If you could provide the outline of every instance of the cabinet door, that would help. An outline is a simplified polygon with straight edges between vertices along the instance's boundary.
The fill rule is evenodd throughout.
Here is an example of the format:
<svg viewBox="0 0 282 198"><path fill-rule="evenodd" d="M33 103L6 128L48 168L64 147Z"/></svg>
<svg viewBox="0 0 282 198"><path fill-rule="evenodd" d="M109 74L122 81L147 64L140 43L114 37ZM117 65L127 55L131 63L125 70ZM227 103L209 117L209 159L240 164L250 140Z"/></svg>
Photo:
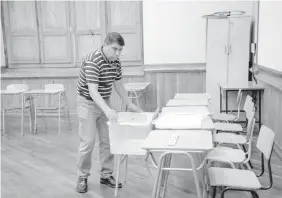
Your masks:
<svg viewBox="0 0 282 198"><path fill-rule="evenodd" d="M141 63L141 52L142 46L141 31L141 7L142 3L139 1L109 1L107 5L109 15L108 16L108 32L117 32L121 33L124 38L125 42L125 46L120 58L123 61L130 63L131 65Z"/></svg>
<svg viewBox="0 0 282 198"><path fill-rule="evenodd" d="M77 63L78 67L86 55L96 49L100 49L102 42L102 35L103 29L105 32L104 15L100 13L104 11L105 7L103 2L95 1L75 1L71 3L72 7L72 11L74 31L75 53L74 51L75 57L75 62Z"/></svg>
<svg viewBox="0 0 282 198"><path fill-rule="evenodd" d="M225 83L227 75L226 74L227 70L228 56L227 48L228 44L228 33L229 19L208 19L207 27L206 56L206 92L210 94L211 98L212 98L210 108L211 112L215 113L219 113L219 88L218 83Z"/></svg>
<svg viewBox="0 0 282 198"><path fill-rule="evenodd" d="M240 87L244 87L248 85L248 74L249 64L250 42L250 34L251 18L249 17L235 17L230 19L230 23L229 46L229 56L228 79L228 85L231 86Z"/></svg>
<svg viewBox="0 0 282 198"><path fill-rule="evenodd" d="M38 3L38 11L40 24L40 33L41 47L42 63L71 63L71 49L70 28L70 24L69 1L42 1Z"/></svg>
<svg viewBox="0 0 282 198"><path fill-rule="evenodd" d="M36 21L35 2L33 1L5 1L1 2L3 7L5 35L5 39L7 44L7 48L9 67L17 67L16 63L31 63L27 66L36 66L36 63L39 63L38 36Z"/></svg>

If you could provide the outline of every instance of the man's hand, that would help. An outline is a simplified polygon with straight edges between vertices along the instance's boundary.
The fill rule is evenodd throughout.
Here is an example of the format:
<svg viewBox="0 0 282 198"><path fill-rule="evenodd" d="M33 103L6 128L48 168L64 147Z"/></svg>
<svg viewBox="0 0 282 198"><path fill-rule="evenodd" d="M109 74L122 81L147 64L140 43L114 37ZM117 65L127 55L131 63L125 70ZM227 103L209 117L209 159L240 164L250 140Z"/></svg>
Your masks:
<svg viewBox="0 0 282 198"><path fill-rule="evenodd" d="M116 124L118 121L118 116L116 112L117 111L112 110L114 109L109 109L109 110L105 112L105 114L108 119L111 123Z"/></svg>
<svg viewBox="0 0 282 198"><path fill-rule="evenodd" d="M138 113L143 112L141 109L132 103L128 106L128 108L129 110L135 112L140 112Z"/></svg>

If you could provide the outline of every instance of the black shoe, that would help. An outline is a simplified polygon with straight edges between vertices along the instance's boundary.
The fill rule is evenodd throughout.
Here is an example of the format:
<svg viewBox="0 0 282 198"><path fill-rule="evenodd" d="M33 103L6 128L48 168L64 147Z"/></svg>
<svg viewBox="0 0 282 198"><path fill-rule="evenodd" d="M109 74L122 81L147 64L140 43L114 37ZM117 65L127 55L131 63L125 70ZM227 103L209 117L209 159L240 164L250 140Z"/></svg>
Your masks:
<svg viewBox="0 0 282 198"><path fill-rule="evenodd" d="M88 192L87 191L88 189L87 180L88 179L84 178L79 177L77 184L77 189L76 187L77 191L77 192L82 193Z"/></svg>
<svg viewBox="0 0 282 198"><path fill-rule="evenodd" d="M100 179L100 183L103 184L108 185L110 187L115 188L116 182L115 178L112 176L111 176L107 178L102 178ZM120 183L118 183L118 188L122 188L122 184Z"/></svg>

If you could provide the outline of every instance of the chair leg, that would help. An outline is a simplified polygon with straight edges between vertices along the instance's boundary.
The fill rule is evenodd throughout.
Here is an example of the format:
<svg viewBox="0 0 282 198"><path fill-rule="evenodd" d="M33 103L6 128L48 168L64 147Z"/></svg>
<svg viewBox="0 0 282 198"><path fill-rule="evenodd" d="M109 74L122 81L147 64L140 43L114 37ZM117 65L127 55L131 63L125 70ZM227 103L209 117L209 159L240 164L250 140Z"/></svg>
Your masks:
<svg viewBox="0 0 282 198"><path fill-rule="evenodd" d="M253 191L251 191L252 197L255 198L259 198L259 194L258 196L257 192Z"/></svg>
<svg viewBox="0 0 282 198"><path fill-rule="evenodd" d="M59 95L59 100L58 115L58 135L62 134L61 133L61 119L60 121L61 117L61 98Z"/></svg>
<svg viewBox="0 0 282 198"><path fill-rule="evenodd" d="M119 179L120 166L121 162L122 155L119 155L117 167L117 172L116 181L115 192L115 196L117 196L118 187Z"/></svg>
<svg viewBox="0 0 282 198"><path fill-rule="evenodd" d="M126 155L126 159L124 160L126 160L125 165L125 178L124 183L126 183L127 176L128 162L128 155Z"/></svg>
<svg viewBox="0 0 282 198"><path fill-rule="evenodd" d="M2 124L3 132L3 136L5 133L5 109L3 109L2 118Z"/></svg>
<svg viewBox="0 0 282 198"><path fill-rule="evenodd" d="M248 162L248 163L250 167L250 171L253 167L250 159ZM244 151L246 154L246 150L245 145L242 145ZM248 168L249 168L249 167L248 166Z"/></svg>
<svg viewBox="0 0 282 198"><path fill-rule="evenodd" d="M153 176L148 165L147 160L149 156L149 153L147 153L145 157L143 163L144 161L145 167L147 170L150 176L153 178Z"/></svg>
<svg viewBox="0 0 282 198"><path fill-rule="evenodd" d="M64 101L65 105L64 103L64 109L65 113L69 128L69 132L70 131L72 130L70 117L68 105L68 102L66 94L64 92Z"/></svg>

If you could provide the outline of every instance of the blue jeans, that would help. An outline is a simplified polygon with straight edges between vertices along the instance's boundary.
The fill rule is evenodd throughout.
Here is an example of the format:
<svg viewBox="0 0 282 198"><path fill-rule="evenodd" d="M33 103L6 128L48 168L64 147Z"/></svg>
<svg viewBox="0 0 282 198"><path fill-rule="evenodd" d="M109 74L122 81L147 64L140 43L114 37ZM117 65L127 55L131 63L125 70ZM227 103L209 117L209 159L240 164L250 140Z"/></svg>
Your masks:
<svg viewBox="0 0 282 198"><path fill-rule="evenodd" d="M99 137L100 163L101 167L100 172L102 178L107 178L112 175L114 164L114 155L110 151L109 133L107 123L107 119L105 115L95 102L89 100L79 95L77 97L77 106L79 122L79 133L80 141L77 164L78 168L78 172L79 176L83 178L87 178L90 174L89 173L91 168L92 154L96 137L97 133ZM104 101L110 106L110 99Z"/></svg>

